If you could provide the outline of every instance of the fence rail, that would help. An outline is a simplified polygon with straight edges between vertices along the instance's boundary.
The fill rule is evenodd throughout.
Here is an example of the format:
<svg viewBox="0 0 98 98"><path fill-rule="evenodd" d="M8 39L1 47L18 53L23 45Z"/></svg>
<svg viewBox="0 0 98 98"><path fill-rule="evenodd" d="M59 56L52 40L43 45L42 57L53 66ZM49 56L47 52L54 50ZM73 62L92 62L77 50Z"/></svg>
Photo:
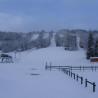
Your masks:
<svg viewBox="0 0 98 98"><path fill-rule="evenodd" d="M53 66L49 65L51 66L46 65L45 68L46 69L51 69L49 70L54 69L65 69L74 70L78 70L82 71L89 70L94 71L98 70L98 66Z"/></svg>

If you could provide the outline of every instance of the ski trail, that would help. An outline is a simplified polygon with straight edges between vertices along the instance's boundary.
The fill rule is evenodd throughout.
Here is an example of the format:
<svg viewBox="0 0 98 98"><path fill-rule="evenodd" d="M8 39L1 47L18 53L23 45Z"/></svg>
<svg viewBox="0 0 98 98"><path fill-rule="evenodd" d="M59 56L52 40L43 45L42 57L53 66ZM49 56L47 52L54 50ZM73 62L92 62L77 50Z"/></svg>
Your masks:
<svg viewBox="0 0 98 98"><path fill-rule="evenodd" d="M51 40L51 44L50 47L56 47L55 38L55 33L53 33L53 36Z"/></svg>

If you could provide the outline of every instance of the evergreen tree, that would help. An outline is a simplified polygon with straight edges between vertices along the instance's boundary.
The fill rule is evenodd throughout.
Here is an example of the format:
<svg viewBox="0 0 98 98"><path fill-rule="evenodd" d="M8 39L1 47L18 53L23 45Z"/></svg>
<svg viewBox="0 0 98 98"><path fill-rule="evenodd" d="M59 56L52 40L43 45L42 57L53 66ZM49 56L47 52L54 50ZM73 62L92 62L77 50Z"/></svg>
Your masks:
<svg viewBox="0 0 98 98"><path fill-rule="evenodd" d="M94 34L90 33L88 38L88 42L87 53L87 59L90 59L90 57L94 57L94 40L93 35Z"/></svg>
<svg viewBox="0 0 98 98"><path fill-rule="evenodd" d="M95 57L98 57L98 39L95 44Z"/></svg>

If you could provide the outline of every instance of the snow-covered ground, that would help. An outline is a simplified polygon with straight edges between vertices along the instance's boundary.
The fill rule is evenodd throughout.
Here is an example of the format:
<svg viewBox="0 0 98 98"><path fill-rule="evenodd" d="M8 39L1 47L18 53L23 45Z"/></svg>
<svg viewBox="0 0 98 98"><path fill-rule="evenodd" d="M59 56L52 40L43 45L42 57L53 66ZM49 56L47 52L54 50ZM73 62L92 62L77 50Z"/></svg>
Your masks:
<svg viewBox="0 0 98 98"><path fill-rule="evenodd" d="M14 58L14 62L13 64L0 63L0 98L98 98L98 90L96 87L96 91L94 94L92 91L89 87L87 88L86 88L82 85L66 75L66 74L63 73L58 71L46 71L45 68L45 64L47 60L48 64L50 62L55 66L63 65L72 66L78 66L83 65L87 66L94 65L98 65L98 63L91 63L87 60L85 58L85 54L84 50L72 51L65 51L64 48L60 47L50 47L42 49L29 51L18 53L16 54L16 58ZM96 86L98 83L98 79L96 78L98 73L98 71L94 72L90 71L89 73L88 71L84 72L77 71L76 73L77 73L92 81L96 82ZM14 53L11 54L13 54L13 58L14 57Z"/></svg>

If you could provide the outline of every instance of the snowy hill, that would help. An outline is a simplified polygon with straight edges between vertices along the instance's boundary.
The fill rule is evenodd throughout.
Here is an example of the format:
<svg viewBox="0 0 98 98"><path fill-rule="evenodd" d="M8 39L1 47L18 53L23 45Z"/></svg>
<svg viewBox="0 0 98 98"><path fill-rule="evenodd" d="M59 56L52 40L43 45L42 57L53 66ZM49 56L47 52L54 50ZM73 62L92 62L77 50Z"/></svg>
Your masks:
<svg viewBox="0 0 98 98"><path fill-rule="evenodd" d="M92 93L92 90L87 89L80 85L80 84L73 80L65 74L61 72L57 71L53 71L49 72L50 71L45 71L45 63L47 62L45 61L53 63L51 64L55 66L61 65L65 65L78 66L83 65L87 66L94 65L98 65L97 63L95 64L91 63L85 59L85 53L83 50L75 51L66 51L61 47L48 47L50 48L45 48L37 50L32 50L24 52L18 53L16 54L16 58L13 59L15 60L13 64L6 64L0 63L0 98L66 98L64 97L71 98L96 98L98 97L98 93L97 88L95 93ZM91 80L96 82L96 86L98 83L98 79L96 79L97 73L98 72L91 72L93 71L87 72L82 72L79 71L76 73L80 73L80 75L84 76ZM11 54L14 56L14 53Z"/></svg>

